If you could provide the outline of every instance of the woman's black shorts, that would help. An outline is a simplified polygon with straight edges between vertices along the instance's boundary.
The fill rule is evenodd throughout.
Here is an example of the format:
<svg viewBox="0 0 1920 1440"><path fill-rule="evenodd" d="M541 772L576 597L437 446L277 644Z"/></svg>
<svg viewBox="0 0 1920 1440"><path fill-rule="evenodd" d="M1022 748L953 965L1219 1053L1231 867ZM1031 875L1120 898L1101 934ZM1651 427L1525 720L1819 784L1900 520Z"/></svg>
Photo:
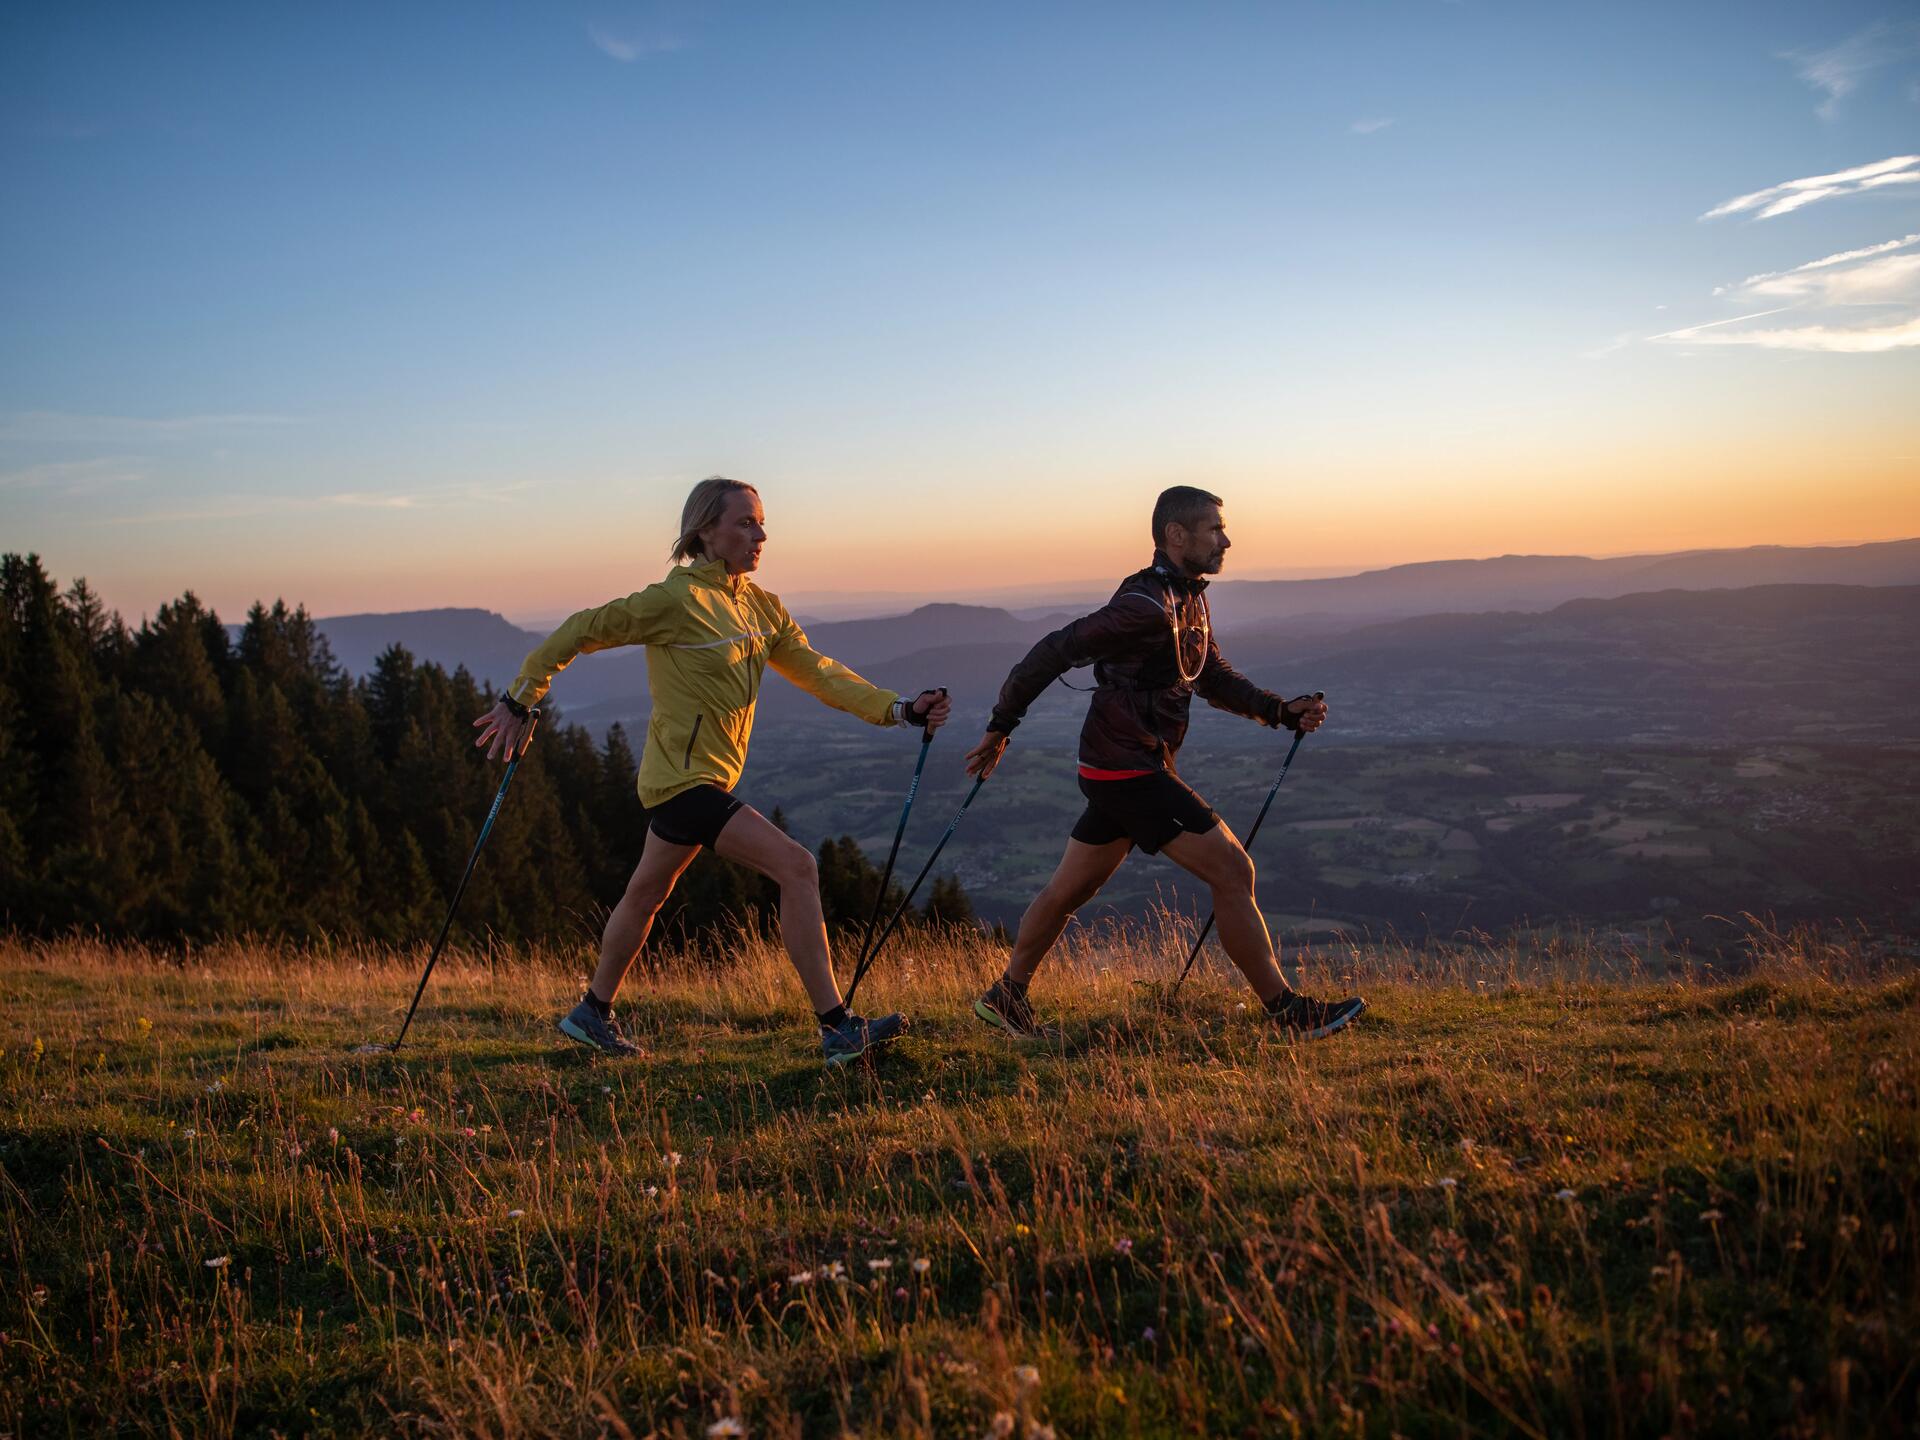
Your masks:
<svg viewBox="0 0 1920 1440"><path fill-rule="evenodd" d="M1175 775L1161 770L1145 776L1115 780L1093 780L1082 776L1078 783L1089 804L1070 832L1072 838L1088 845L1105 845L1125 837L1146 854L1156 854L1169 840L1182 833L1205 833L1219 823L1219 818L1209 804Z"/></svg>
<svg viewBox="0 0 1920 1440"><path fill-rule="evenodd" d="M744 804L729 792L711 784L703 784L677 794L648 811L649 829L663 840L676 845L714 847L722 830Z"/></svg>

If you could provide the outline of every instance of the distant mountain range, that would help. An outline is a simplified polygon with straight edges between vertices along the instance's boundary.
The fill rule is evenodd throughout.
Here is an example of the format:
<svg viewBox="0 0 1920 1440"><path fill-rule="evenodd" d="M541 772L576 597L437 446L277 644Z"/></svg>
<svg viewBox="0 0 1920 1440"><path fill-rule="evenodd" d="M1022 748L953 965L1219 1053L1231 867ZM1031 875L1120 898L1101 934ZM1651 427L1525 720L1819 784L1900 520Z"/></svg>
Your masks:
<svg viewBox="0 0 1920 1440"><path fill-rule="evenodd" d="M1887 586L1920 584L1920 539L1847 547L1762 547L1595 560L1587 557L1516 556L1403 565L1346 577L1292 581L1217 581L1209 591L1216 624L1236 662L1325 651L1350 635L1363 647L1377 644L1353 633L1388 622L1443 615L1545 612L1572 600L1605 600L1642 592L1820 585ZM1059 613L1026 619L996 607L943 603L923 606L905 614L826 622L808 627L814 646L886 683L997 684L1016 654L1069 617ZM340 662L353 674L367 673L382 650L397 642L420 658L466 668L477 678L503 687L543 636L484 609L448 609L326 617L318 621ZM581 657L555 684L554 698L569 716L596 727L643 712L646 702L644 658L637 650ZM1452 633L1445 627L1410 634ZM768 688L774 704L782 686Z"/></svg>

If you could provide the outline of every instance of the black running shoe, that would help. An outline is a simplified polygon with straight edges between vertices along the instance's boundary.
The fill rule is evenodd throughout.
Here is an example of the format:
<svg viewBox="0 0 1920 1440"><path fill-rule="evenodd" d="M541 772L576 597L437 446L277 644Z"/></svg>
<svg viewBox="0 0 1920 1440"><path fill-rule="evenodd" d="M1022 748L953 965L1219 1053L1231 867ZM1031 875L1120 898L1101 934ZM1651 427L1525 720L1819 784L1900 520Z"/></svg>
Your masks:
<svg viewBox="0 0 1920 1440"><path fill-rule="evenodd" d="M1028 999L1009 985L1003 975L972 1005L976 1016L1018 1038L1041 1038L1046 1032L1036 1021L1033 1009Z"/></svg>
<svg viewBox="0 0 1920 1440"><path fill-rule="evenodd" d="M857 1014L851 1014L838 1026L821 1028L824 1063L830 1067L842 1066L877 1048L898 1038L907 1029L907 1022L903 1016L893 1013L870 1020Z"/></svg>
<svg viewBox="0 0 1920 1440"><path fill-rule="evenodd" d="M1278 1009L1268 1009L1267 1014L1274 1023L1304 1039L1316 1039L1326 1037L1347 1026L1366 1009L1366 1002L1357 996L1337 1001L1324 1001L1293 993Z"/></svg>

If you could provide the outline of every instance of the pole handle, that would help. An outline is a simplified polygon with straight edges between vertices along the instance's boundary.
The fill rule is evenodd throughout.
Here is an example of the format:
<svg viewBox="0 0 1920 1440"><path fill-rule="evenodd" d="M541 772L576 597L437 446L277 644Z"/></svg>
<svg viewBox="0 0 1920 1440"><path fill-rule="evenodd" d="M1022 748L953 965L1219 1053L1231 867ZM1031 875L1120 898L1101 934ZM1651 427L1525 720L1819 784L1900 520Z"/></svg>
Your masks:
<svg viewBox="0 0 1920 1440"><path fill-rule="evenodd" d="M933 738L934 732L923 725L921 743L923 747L930 744ZM948 695L947 687L941 686L932 688L943 698Z"/></svg>

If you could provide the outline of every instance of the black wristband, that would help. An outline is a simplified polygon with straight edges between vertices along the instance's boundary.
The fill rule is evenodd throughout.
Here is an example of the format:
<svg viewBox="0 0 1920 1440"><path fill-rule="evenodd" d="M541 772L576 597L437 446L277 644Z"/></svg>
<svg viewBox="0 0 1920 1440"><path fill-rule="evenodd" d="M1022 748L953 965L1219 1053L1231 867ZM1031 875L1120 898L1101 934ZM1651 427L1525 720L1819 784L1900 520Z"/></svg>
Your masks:
<svg viewBox="0 0 1920 1440"><path fill-rule="evenodd" d="M1277 728L1283 728L1290 731L1298 732L1300 725L1300 717L1289 710L1290 701L1282 699L1277 706L1274 723Z"/></svg>
<svg viewBox="0 0 1920 1440"><path fill-rule="evenodd" d="M525 720L530 714L530 708L517 701L509 694L503 692L499 698L501 703L505 705L516 719Z"/></svg>

